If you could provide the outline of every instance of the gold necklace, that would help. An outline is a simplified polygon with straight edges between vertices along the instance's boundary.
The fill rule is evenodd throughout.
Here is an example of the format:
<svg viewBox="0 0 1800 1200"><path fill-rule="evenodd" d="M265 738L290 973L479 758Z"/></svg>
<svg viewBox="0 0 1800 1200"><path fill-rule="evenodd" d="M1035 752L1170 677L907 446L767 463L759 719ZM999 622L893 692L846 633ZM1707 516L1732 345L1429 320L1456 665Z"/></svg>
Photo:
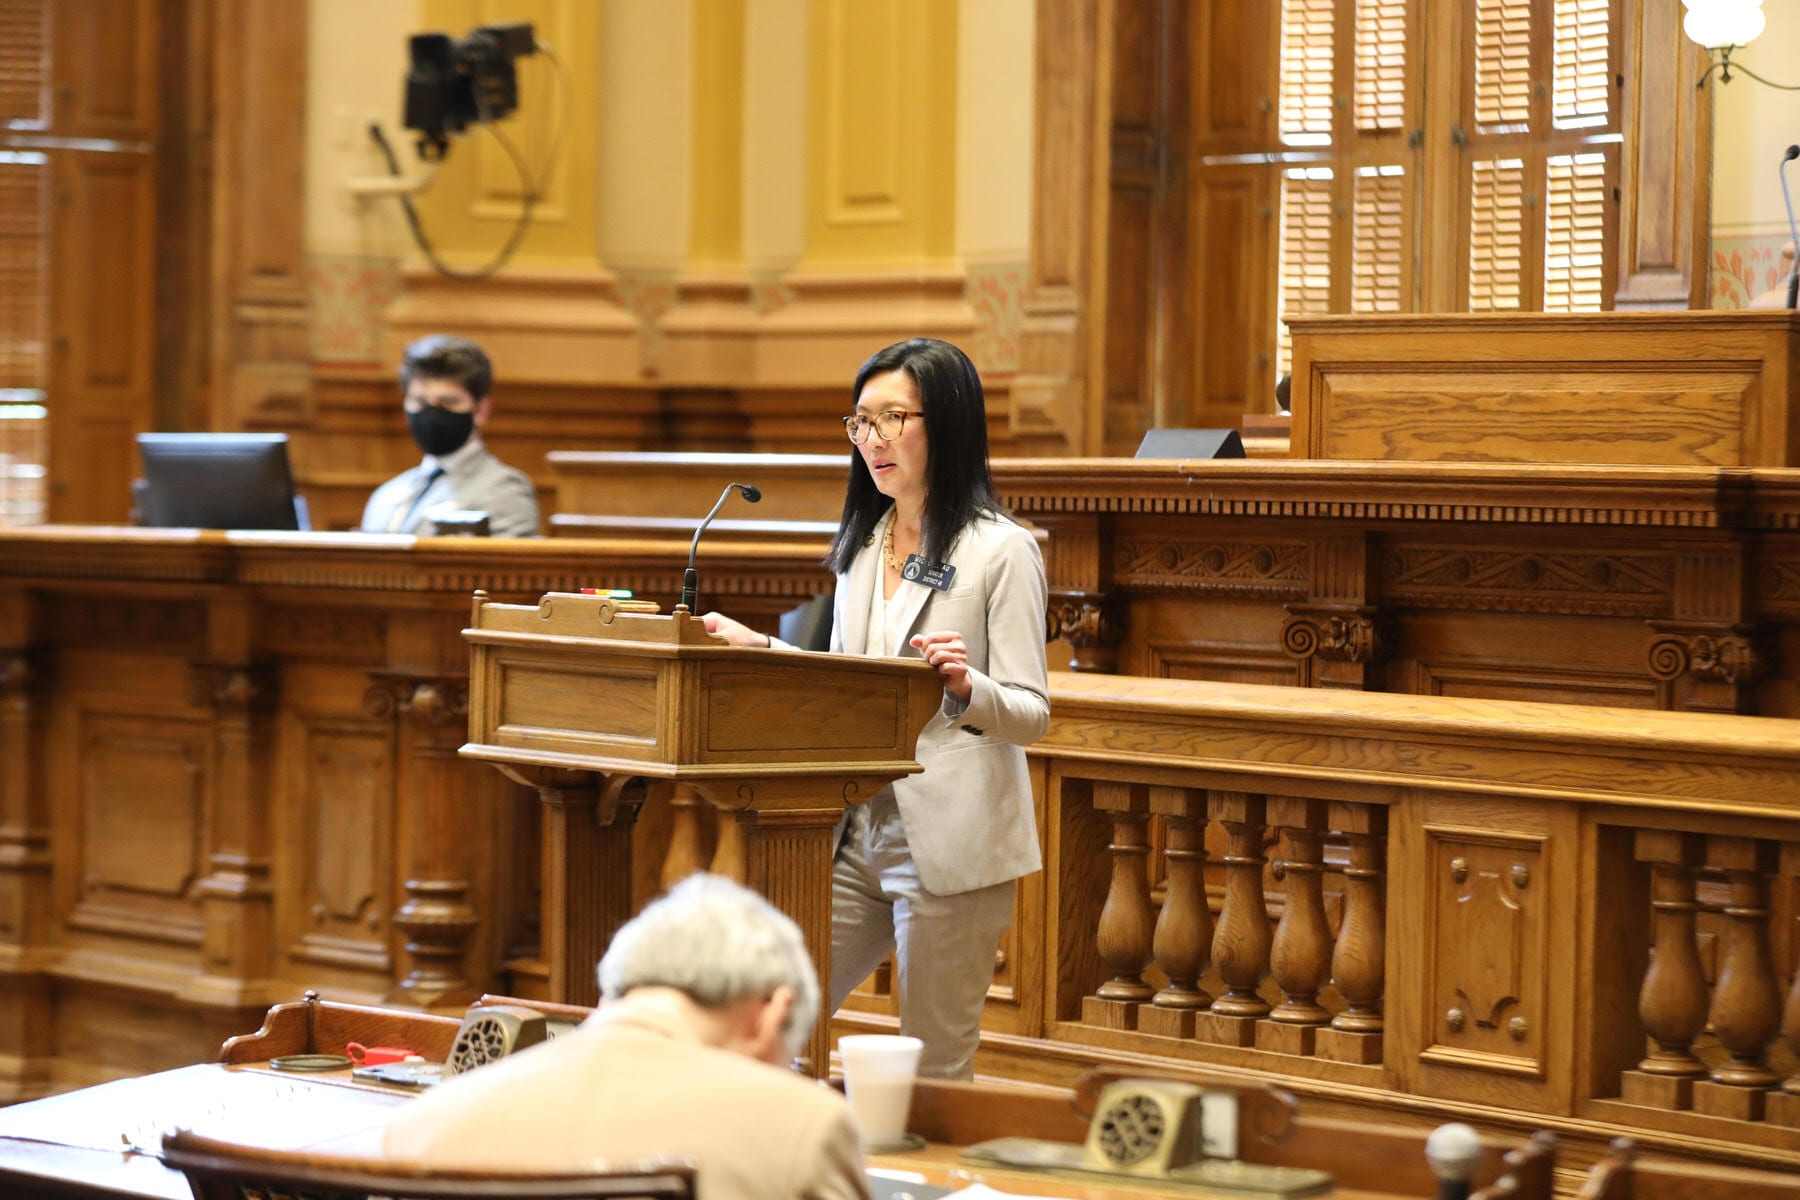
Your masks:
<svg viewBox="0 0 1800 1200"><path fill-rule="evenodd" d="M886 531L883 542L883 554L887 566L897 571L902 570L903 562L898 558L894 546L894 531L897 524L897 519L890 522Z"/></svg>

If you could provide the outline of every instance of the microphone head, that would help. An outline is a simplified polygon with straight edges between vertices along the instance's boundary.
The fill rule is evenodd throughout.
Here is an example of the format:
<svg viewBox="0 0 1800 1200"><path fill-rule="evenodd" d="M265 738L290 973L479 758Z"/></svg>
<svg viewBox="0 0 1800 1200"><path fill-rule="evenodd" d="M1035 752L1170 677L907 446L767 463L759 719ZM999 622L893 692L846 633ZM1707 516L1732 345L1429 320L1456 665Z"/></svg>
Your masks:
<svg viewBox="0 0 1800 1200"><path fill-rule="evenodd" d="M760 502L763 494L756 485L734 484L746 501L752 503Z"/></svg>
<svg viewBox="0 0 1800 1200"><path fill-rule="evenodd" d="M1800 158L1800 144L1793 144L1788 147L1784 153L1782 161L1785 162Z"/></svg>

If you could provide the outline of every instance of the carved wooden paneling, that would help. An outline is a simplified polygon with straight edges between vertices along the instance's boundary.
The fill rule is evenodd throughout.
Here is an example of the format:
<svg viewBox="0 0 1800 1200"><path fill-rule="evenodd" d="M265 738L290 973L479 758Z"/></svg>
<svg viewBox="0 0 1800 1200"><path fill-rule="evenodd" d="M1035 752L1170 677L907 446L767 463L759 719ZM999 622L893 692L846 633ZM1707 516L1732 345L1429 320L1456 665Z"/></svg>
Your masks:
<svg viewBox="0 0 1800 1200"><path fill-rule="evenodd" d="M1153 643L1146 647L1145 674L1164 678L1284 686L1300 686L1307 682L1308 665L1284 653L1266 648L1205 642L1187 643Z"/></svg>
<svg viewBox="0 0 1800 1200"><path fill-rule="evenodd" d="M1383 560L1382 597L1387 604L1421 608L1649 617L1668 613L1675 572L1673 558L1665 554L1621 552L1549 552L1517 546L1447 546L1442 544L1389 543Z"/></svg>
<svg viewBox="0 0 1800 1200"><path fill-rule="evenodd" d="M1112 545L1114 585L1127 589L1197 588L1213 592L1266 597L1304 597L1311 559L1308 546L1286 542L1217 541L1184 537L1158 537L1121 537Z"/></svg>
<svg viewBox="0 0 1800 1200"><path fill-rule="evenodd" d="M1614 302L1616 308L1701 308L1706 306L1707 263L1711 232L1712 86L1695 88L1708 62L1707 53L1678 30L1684 12L1660 0L1621 0L1624 57L1620 76L1624 122L1627 132L1619 220L1618 287Z"/></svg>
<svg viewBox="0 0 1800 1200"><path fill-rule="evenodd" d="M1541 839L1500 837L1475 830L1427 825L1427 980L1419 1049L1424 1060L1466 1069L1527 1076L1541 1075L1548 980L1547 913L1544 849Z"/></svg>
<svg viewBox="0 0 1800 1200"><path fill-rule="evenodd" d="M270 604L262 609L259 641L267 653L363 664L377 664L385 653L388 623L384 613L359 608Z"/></svg>
<svg viewBox="0 0 1800 1200"><path fill-rule="evenodd" d="M207 609L198 602L120 595L63 598L45 613L44 623L46 638L54 645L155 651L192 655L202 652L207 626Z"/></svg>
<svg viewBox="0 0 1800 1200"><path fill-rule="evenodd" d="M394 768L392 732L357 719L302 719L304 730L288 780L294 794L296 839L287 852L297 863L292 888L296 908L286 952L295 960L374 971L384 978L392 967L390 944L395 857L392 852Z"/></svg>
<svg viewBox="0 0 1800 1200"><path fill-rule="evenodd" d="M55 132L62 136L142 141L154 138L159 130L160 80L157 73L161 5L154 0L54 0L53 15L54 34L52 68L55 84Z"/></svg>
<svg viewBox="0 0 1800 1200"><path fill-rule="evenodd" d="M51 318L54 335L49 400L50 514L53 521L123 523L129 508L127 483L138 474L133 436L151 427L153 399L156 223L154 163L148 154L65 151L55 158Z"/></svg>
<svg viewBox="0 0 1800 1200"><path fill-rule="evenodd" d="M1193 166L1188 179L1191 279L1195 281L1190 335L1193 387L1191 422L1196 425L1235 427L1242 413L1272 411L1275 376L1268 351L1254 349L1274 322L1273 272L1268 268L1274 216L1274 176L1267 167L1232 164L1216 166Z"/></svg>
<svg viewBox="0 0 1800 1200"><path fill-rule="evenodd" d="M93 715L84 720L81 731L79 866L75 903L68 915L69 925L93 931L199 944L201 915L191 893L204 872L202 826L208 750L208 731L202 723Z"/></svg>

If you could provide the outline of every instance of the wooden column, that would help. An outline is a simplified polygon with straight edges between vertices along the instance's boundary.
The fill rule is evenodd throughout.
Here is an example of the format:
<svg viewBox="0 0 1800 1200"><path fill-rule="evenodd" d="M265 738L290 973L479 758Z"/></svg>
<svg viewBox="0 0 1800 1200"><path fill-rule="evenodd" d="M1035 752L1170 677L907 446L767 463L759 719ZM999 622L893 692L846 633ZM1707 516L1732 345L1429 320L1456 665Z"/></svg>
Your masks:
<svg viewBox="0 0 1800 1200"><path fill-rule="evenodd" d="M524 765L501 765L498 769L507 777L535 789L542 805L540 953L546 968L550 1000L591 1006L599 1001L595 967L615 932L632 914L632 831L643 800L643 792L631 775L600 776L593 773Z"/></svg>
<svg viewBox="0 0 1800 1200"><path fill-rule="evenodd" d="M214 711L207 830L207 874L198 885L203 930L201 974L187 991L200 1002L259 1009L277 999L273 982L273 889L271 879L270 805L274 789L271 760L277 680L274 668L264 664L204 662L190 666L191 700ZM215 606L212 619L217 626L222 612Z"/></svg>
<svg viewBox="0 0 1800 1200"><path fill-rule="evenodd" d="M47 1089L54 1042L49 982L42 970L51 913L51 835L45 802L43 757L47 656L25 644L29 634L25 596L16 592L0 597L0 659L0 989L8 999L0 1007L0 1056L16 1064L0 1082L0 1103L33 1098Z"/></svg>
<svg viewBox="0 0 1800 1200"><path fill-rule="evenodd" d="M1784 1004L1781 1035L1790 1054L1800 1057L1800 937L1794 936L1794 916L1790 914L1788 956L1791 977ZM1796 1070L1783 1081L1779 1089L1767 1095L1765 1119L1771 1123L1793 1128L1800 1127L1800 1070ZM1800 873L1800 843L1785 843L1780 846L1779 867L1781 886L1791 894Z"/></svg>
<svg viewBox="0 0 1800 1200"><path fill-rule="evenodd" d="M204 310L213 313L210 350L213 399L209 428L311 424L309 299L305 282L304 187L307 6L255 4L247 0L216 0L210 29L213 75L210 248L213 294Z"/></svg>
<svg viewBox="0 0 1800 1200"><path fill-rule="evenodd" d="M1677 0L1626 0L1620 7L1620 28L1623 33L1622 110L1625 157L1621 174L1618 269L1614 307L1619 310L1648 308L1705 309L1711 225L1710 203L1712 102L1711 81L1704 89L1695 87L1708 63L1707 54L1682 33L1683 7Z"/></svg>
<svg viewBox="0 0 1800 1200"><path fill-rule="evenodd" d="M736 784L723 781L696 784L697 790L721 811L721 824L733 819L742 834L743 882L797 922L820 976L823 1002L828 1004L831 973L831 931L833 834L847 804L873 796L888 780L854 777L839 790L807 778L785 779L778 777ZM829 1012L821 1012L804 1054L811 1072L821 1079L828 1073L830 1050Z"/></svg>
<svg viewBox="0 0 1800 1200"><path fill-rule="evenodd" d="M386 1001L428 1009L462 1009L477 993L469 978L466 957L477 918L469 903L469 857L483 851L466 837L470 814L464 793L465 767L456 756L466 734L467 684L464 678L395 674L382 676L364 699L372 716L395 716L400 721L402 756L397 846L404 898L393 920L405 936L406 973Z"/></svg>

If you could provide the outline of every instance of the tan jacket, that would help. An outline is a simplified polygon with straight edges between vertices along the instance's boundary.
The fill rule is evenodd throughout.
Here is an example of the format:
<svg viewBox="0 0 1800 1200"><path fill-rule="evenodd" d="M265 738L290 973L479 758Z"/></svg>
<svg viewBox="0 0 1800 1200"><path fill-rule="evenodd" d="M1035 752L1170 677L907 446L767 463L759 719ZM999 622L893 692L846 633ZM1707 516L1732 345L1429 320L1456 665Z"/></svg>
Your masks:
<svg viewBox="0 0 1800 1200"><path fill-rule="evenodd" d="M967 647L972 693L966 708L946 690L940 711L920 730L915 754L924 771L895 781L894 791L921 883L934 894L958 894L1021 877L1041 869L1041 858L1024 747L1044 735L1049 723L1045 634L1047 590L1041 555L1031 532L1005 517L982 517L966 526L947 552L955 571L945 592L903 580L902 634L888 654L919 658L908 640L917 633L959 631ZM873 593L880 584L882 523L836 583L832 651L865 645Z"/></svg>
<svg viewBox="0 0 1800 1200"><path fill-rule="evenodd" d="M620 1163L656 1154L688 1155L699 1163L698 1196L750 1200L866 1200L868 1190L861 1148L843 1098L824 1086L735 1053L701 1044L681 1021L661 1011L633 1005L629 997L600 1011L569 1034L446 1082L400 1110L383 1137L383 1152L394 1158L478 1167L584 1167L601 1158Z"/></svg>

